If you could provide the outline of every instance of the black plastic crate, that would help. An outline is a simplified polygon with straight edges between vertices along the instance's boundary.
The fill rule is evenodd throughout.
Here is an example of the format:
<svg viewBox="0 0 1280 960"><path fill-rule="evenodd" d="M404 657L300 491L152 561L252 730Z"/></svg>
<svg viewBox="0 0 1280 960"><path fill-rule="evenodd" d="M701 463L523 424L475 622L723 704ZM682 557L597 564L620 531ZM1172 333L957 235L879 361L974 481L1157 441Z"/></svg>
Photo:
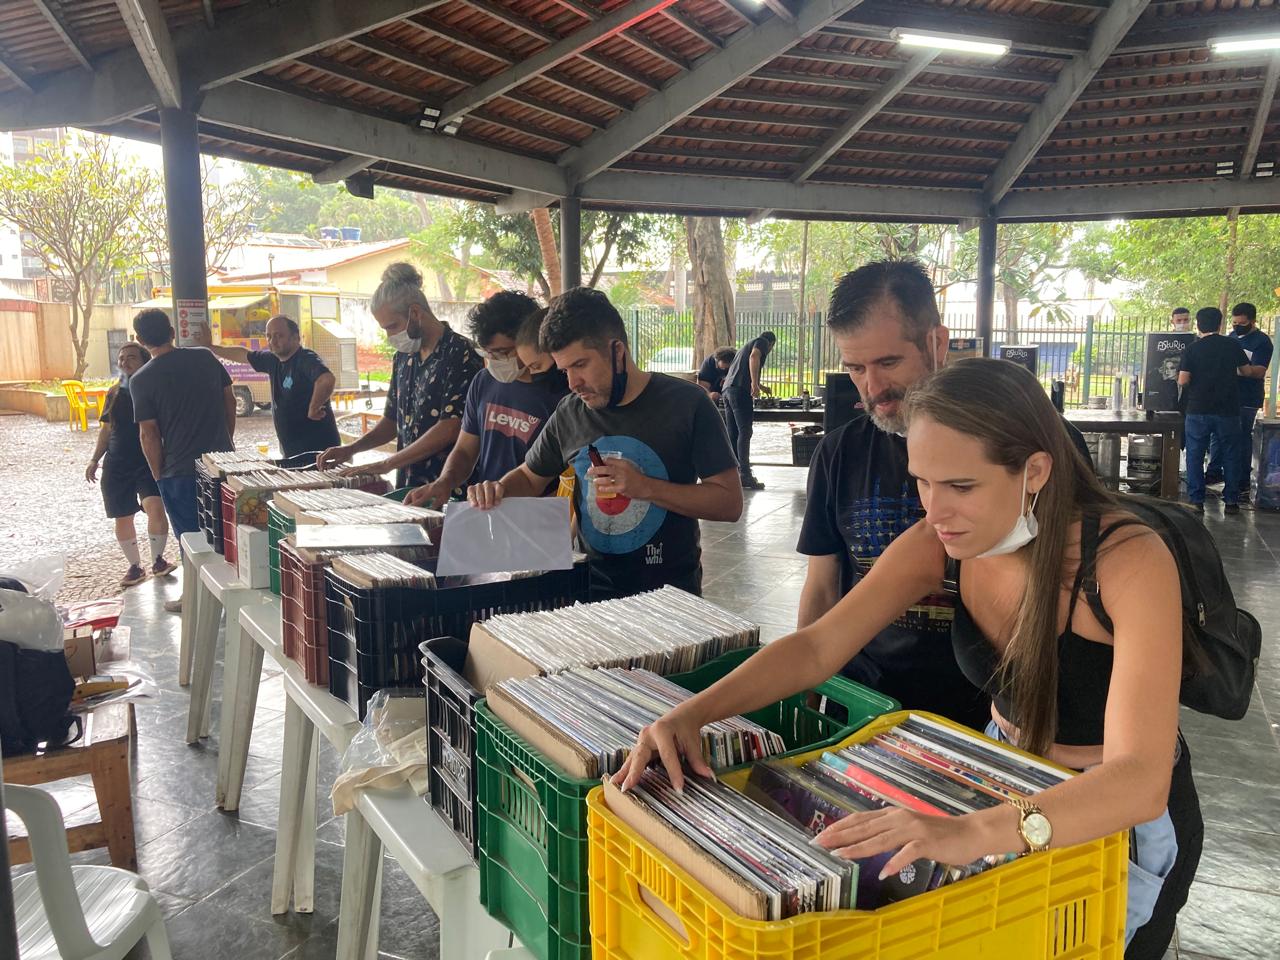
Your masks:
<svg viewBox="0 0 1280 960"><path fill-rule="evenodd" d="M210 473L201 461L196 461L197 493L197 509L198 523L207 540L217 553L222 554L224 550L222 506L222 479Z"/></svg>
<svg viewBox="0 0 1280 960"><path fill-rule="evenodd" d="M424 637L448 636L466 638L473 624L500 613L555 609L587 598L588 574L586 564L578 564L572 570L547 572L531 577L507 581L451 584L450 578L443 579L433 589L402 587L363 588L355 586L331 568L325 572L329 657L354 671L360 684L373 687L415 684L421 679L418 645Z"/></svg>
<svg viewBox="0 0 1280 960"><path fill-rule="evenodd" d="M797 431L793 433L791 437L793 465L798 466L808 466L824 434L820 433L806 433Z"/></svg>
<svg viewBox="0 0 1280 960"><path fill-rule="evenodd" d="M475 726L475 705L482 696L463 676L468 647L467 642L456 637L444 636L425 641L420 645L426 693L426 719L429 761L428 798L432 807L450 826L475 858L478 851L478 836L475 829L476 771Z"/></svg>
<svg viewBox="0 0 1280 960"><path fill-rule="evenodd" d="M365 718L369 702L375 694L381 690L387 690L398 696L423 697L424 691L421 686L369 685L359 683L355 674L343 663L330 659L328 666L328 685L330 693L335 697L351 706L361 720Z"/></svg>

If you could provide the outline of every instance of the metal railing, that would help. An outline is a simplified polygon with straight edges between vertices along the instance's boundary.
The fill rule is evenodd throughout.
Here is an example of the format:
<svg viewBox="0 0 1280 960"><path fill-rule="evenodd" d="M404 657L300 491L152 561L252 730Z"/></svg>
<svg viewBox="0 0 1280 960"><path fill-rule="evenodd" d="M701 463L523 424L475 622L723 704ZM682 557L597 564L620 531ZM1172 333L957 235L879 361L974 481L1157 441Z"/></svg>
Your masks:
<svg viewBox="0 0 1280 960"><path fill-rule="evenodd" d="M1114 378L1136 376L1143 377L1147 333L1168 331L1167 318L1088 317L1063 323L1023 318L1013 333L998 314L993 333L993 355L998 346L1008 343L1039 346L1039 377L1047 388L1057 379L1065 383L1065 405L1078 408L1105 402L1113 390ZM739 311L735 348L768 329L778 337L761 379L779 396L794 396L805 390L815 393L824 385L827 372L841 372L840 356L821 311L802 316L791 312ZM681 360L692 366L695 323L692 313L653 307L631 309L626 320L632 351L640 368L682 369ZM953 338L976 336L976 317L949 315L946 324Z"/></svg>

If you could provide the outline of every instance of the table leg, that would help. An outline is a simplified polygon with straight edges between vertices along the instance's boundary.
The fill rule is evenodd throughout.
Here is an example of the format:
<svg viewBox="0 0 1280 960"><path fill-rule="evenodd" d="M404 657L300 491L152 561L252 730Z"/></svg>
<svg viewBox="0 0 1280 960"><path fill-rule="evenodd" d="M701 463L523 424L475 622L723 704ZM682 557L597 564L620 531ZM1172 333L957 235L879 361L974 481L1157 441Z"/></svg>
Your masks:
<svg viewBox="0 0 1280 960"><path fill-rule="evenodd" d="M238 607L234 610L228 605L223 677L223 708L221 718L216 802L223 810L237 810L242 788L256 709L263 659L263 649L239 625Z"/></svg>
<svg viewBox="0 0 1280 960"><path fill-rule="evenodd" d="M298 864L301 832L305 821L304 811L312 757L315 753L316 731L312 722L291 698L286 704L282 752L281 779L276 849L272 886L271 911L274 916L288 912ZM311 829L314 844L314 823Z"/></svg>
<svg viewBox="0 0 1280 960"><path fill-rule="evenodd" d="M311 739L311 751L308 763L302 808L298 829L298 837L294 859L293 900L295 913L309 914L314 912L314 894L316 827L316 803L319 735L313 735Z"/></svg>
<svg viewBox="0 0 1280 960"><path fill-rule="evenodd" d="M222 612L222 603L202 584L198 586L197 617L192 636L193 658L191 692L187 730L187 743L195 743L208 732L208 719L212 686L212 677L216 656L217 634Z"/></svg>
<svg viewBox="0 0 1280 960"><path fill-rule="evenodd" d="M377 937L377 922L380 904L380 873L382 862L382 843L357 809L345 815L345 843L336 960L365 960L376 953Z"/></svg>
<svg viewBox="0 0 1280 960"><path fill-rule="evenodd" d="M1174 429L1164 431L1162 435L1162 467L1160 496L1165 499L1177 501L1180 495L1180 432Z"/></svg>
<svg viewBox="0 0 1280 960"><path fill-rule="evenodd" d="M182 587L182 604L179 658L179 685L184 687L190 684L191 678L193 647L192 639L197 615L200 590L199 575L200 565L194 561L189 553L182 551L183 582Z"/></svg>
<svg viewBox="0 0 1280 960"><path fill-rule="evenodd" d="M137 872L137 864L129 766L129 745L126 739L90 747L90 771L112 865Z"/></svg>

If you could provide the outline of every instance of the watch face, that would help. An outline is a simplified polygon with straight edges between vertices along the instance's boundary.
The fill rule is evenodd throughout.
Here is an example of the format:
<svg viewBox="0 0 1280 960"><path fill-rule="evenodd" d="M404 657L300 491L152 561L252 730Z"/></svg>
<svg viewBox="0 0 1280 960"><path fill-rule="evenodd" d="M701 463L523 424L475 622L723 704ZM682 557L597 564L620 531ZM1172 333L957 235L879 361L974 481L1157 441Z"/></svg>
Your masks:
<svg viewBox="0 0 1280 960"><path fill-rule="evenodd" d="M1025 838L1031 846L1038 848L1047 846L1051 839L1052 833L1051 825L1045 816L1040 813L1031 813L1022 820L1022 831Z"/></svg>

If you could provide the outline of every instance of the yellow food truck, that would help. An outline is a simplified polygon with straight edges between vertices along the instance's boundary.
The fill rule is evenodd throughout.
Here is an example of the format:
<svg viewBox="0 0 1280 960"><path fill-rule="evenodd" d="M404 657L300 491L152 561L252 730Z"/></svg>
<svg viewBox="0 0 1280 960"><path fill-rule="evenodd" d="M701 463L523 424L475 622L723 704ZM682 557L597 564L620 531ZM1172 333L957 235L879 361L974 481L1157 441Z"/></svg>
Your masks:
<svg viewBox="0 0 1280 960"><path fill-rule="evenodd" d="M335 375L337 390L355 390L358 386L356 335L341 324L339 291L333 287L310 285L210 284L208 307L212 342L219 345L243 347L250 350L267 349L265 326L271 316L281 313L294 319L299 324L302 345L315 351ZM271 399L269 378L246 364L221 360L232 377L238 416L248 416L258 407L268 407ZM171 313L171 288L161 287L154 290L153 299L137 305L138 309L157 307Z"/></svg>

